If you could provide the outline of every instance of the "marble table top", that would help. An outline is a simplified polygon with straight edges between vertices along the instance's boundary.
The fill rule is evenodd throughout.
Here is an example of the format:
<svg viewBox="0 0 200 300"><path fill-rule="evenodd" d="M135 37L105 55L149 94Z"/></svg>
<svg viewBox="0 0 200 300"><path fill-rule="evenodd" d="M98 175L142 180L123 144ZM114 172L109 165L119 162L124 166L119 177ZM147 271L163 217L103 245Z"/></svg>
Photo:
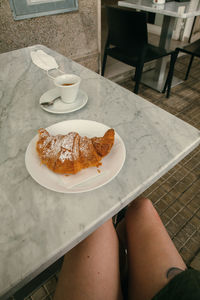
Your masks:
<svg viewBox="0 0 200 300"><path fill-rule="evenodd" d="M153 1L149 0L126 0L122 1L118 1L118 5L120 6L138 9L145 11L157 13L173 17L183 18L187 18L196 16L200 15L200 1L198 0L192 0L188 2L177 2L173 1L171 2L167 2L164 4L160 4L158 5L153 3Z"/></svg>
<svg viewBox="0 0 200 300"><path fill-rule="evenodd" d="M2 300L28 282L63 255L108 219L114 215L139 195L195 148L200 142L200 134L198 130L181 120L154 105L142 98L65 57L41 45L36 45L0 55L0 199L0 296ZM32 179L25 166L25 151L31 139L36 135L38 128L47 127L59 121L78 119L94 120L107 125L115 129L124 141L126 149L126 158L124 166L116 178L99 189L79 194L67 194L54 192L43 187ZM48 78L45 72L33 64L30 57L30 52L37 49L41 49L53 56L63 71L76 74L82 78L81 89L86 92L89 98L86 106L75 112L61 115L51 114L41 109L39 105L40 96L49 89L54 87L52 80Z"/></svg>

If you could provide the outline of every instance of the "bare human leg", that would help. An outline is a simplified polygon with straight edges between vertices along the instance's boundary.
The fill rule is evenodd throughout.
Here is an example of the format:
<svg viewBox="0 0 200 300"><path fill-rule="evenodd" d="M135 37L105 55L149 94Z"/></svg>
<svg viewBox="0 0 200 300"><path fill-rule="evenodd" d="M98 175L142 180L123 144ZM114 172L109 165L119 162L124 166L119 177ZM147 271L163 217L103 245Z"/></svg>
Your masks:
<svg viewBox="0 0 200 300"><path fill-rule="evenodd" d="M125 218L128 253L129 277L128 289L129 299L140 300L149 300L160 290L166 285L171 278L179 272L186 269L186 266L170 238L158 214L149 199L143 198L134 200L132 204L128 209Z"/></svg>
<svg viewBox="0 0 200 300"><path fill-rule="evenodd" d="M118 246L119 248L118 240L115 229L112 223L112 220L109 220L83 241L66 254L65 257L55 294L54 300L121 300L122 296L120 283L119 264L119 253Z"/></svg>

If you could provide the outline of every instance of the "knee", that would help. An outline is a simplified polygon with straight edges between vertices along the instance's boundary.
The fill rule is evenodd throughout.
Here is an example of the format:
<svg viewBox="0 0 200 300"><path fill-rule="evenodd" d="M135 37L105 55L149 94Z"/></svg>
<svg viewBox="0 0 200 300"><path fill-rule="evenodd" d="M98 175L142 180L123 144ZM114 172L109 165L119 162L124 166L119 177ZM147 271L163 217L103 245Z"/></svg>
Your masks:
<svg viewBox="0 0 200 300"><path fill-rule="evenodd" d="M113 223L112 218L108 220L99 227L96 231L104 232L105 235L112 234L113 234L114 231L115 233L115 229Z"/></svg>
<svg viewBox="0 0 200 300"><path fill-rule="evenodd" d="M132 202L128 208L127 212L128 211L136 211L134 210L141 211L145 211L150 209L153 208L153 205L150 199L143 197L139 197L132 201Z"/></svg>
<svg viewBox="0 0 200 300"><path fill-rule="evenodd" d="M126 214L125 219L126 217L126 222L128 222L136 219L136 217L138 218L142 218L152 216L152 214L155 214L155 207L154 209L152 202L147 198L141 197L136 199L135 199L128 208Z"/></svg>

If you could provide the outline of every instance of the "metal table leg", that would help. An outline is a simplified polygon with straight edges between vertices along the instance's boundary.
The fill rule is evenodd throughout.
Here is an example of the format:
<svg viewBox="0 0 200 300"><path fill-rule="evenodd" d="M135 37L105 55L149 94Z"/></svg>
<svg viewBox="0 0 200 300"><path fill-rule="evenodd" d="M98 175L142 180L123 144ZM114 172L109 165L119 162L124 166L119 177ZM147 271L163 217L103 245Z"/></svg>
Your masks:
<svg viewBox="0 0 200 300"><path fill-rule="evenodd" d="M142 75L142 79L141 82L146 85L160 92L162 91L166 78L167 74L166 73L166 66L168 59L168 57L164 57L166 58L159 59L156 64L155 69L146 72ZM160 39L159 46L168 50L170 47L173 31L175 21L175 17L168 16L164 15L161 34ZM174 77L173 79L172 86L174 86L182 82L183 81L179 79Z"/></svg>

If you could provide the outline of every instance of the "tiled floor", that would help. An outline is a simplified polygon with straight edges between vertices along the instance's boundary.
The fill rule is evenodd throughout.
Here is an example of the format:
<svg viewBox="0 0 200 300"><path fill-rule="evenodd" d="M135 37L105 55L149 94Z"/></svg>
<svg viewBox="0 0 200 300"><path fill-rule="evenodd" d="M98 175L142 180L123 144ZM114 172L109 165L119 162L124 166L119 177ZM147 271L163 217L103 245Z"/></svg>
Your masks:
<svg viewBox="0 0 200 300"><path fill-rule="evenodd" d="M177 165L142 194L151 199L159 213L166 228L180 253L187 264L195 268L200 270L200 147L198 147ZM139 95L158 106L182 119L200 130L200 64L198 59L195 60L188 80L177 86L172 89L170 99L166 99L164 95L156 92L142 85L140 89ZM48 300L52 299L55 288L58 275L54 274L51 278L25 299L30 300ZM184 78L184 74L188 61L188 57L180 57L176 64L176 73L179 77ZM128 80L119 84L130 90L133 90L134 81Z"/></svg>

